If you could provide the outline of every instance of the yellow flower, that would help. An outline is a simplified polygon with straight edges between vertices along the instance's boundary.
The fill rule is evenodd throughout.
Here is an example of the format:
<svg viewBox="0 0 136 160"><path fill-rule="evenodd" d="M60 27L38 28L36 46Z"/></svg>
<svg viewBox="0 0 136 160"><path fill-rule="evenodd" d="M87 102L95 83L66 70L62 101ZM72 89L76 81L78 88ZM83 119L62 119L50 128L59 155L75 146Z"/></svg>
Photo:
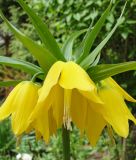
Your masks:
<svg viewBox="0 0 136 160"><path fill-rule="evenodd" d="M136 125L136 120L129 110L124 100L125 99L132 102L136 102L136 100L133 98L126 92L111 78L107 78L101 82L101 86L102 85L98 91L98 93L104 104L100 105L95 105L95 106L92 104L93 107L96 112L99 112L107 122L108 123L111 125L118 135L119 135L126 138L128 136L129 130L129 125L128 120L132 120Z"/></svg>
<svg viewBox="0 0 136 160"><path fill-rule="evenodd" d="M39 131L43 137L46 142L48 142L51 135L56 133L56 129L61 127L63 123L65 127L70 130L71 128L71 121L73 121L80 130L84 133L85 127L90 128L86 131L90 132L91 139L97 139L105 125L105 121L100 114L91 109L88 102L102 103L97 93L97 89L94 83L83 69L78 65L73 62L69 62L63 63L65 62L58 61L53 65L49 71L42 87L39 92L39 98L36 106L31 116L30 121L35 129ZM94 124L94 119L96 121ZM91 132L89 131L91 127Z"/></svg>
<svg viewBox="0 0 136 160"><path fill-rule="evenodd" d="M136 123L136 121L127 107L124 101L124 99L134 102L136 102L136 100L129 95L111 78L106 79L101 82L101 87L98 87L98 91L94 83L88 75L80 66L73 62L64 62L58 61L52 66L47 75L43 85L39 91L39 97L35 108L30 117L29 122L34 129L43 137L46 142L48 142L51 135L55 134L57 129L63 125L69 130L71 130L71 121L79 128L81 133L86 133L91 145L95 145L101 133L105 126L111 125L116 132L121 136L126 137L128 134L128 118Z"/></svg>
<svg viewBox="0 0 136 160"><path fill-rule="evenodd" d="M0 108L0 120L2 120L6 118L11 115L12 123L12 127L13 131L17 136L21 134L25 131L27 130L28 124L27 124L29 116L34 108L36 104L38 97L38 92L39 86L33 83L33 82L28 81L24 81L20 83L11 91L11 92L3 104Z"/></svg>

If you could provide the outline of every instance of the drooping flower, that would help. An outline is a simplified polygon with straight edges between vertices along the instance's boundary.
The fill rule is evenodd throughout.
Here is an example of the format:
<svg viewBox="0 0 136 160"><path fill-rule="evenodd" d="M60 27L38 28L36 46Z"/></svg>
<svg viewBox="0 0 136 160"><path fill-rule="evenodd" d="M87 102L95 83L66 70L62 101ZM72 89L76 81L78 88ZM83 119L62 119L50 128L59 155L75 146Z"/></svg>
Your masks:
<svg viewBox="0 0 136 160"><path fill-rule="evenodd" d="M105 126L109 127L110 124L117 134L125 138L128 136L129 130L129 125L128 120L129 120L133 121L136 125L136 120L129 110L125 102L125 100L133 102L136 102L136 100L133 98L124 90L110 77L100 82L100 87L98 87L98 95L101 99L103 103L104 104L96 103L92 102L94 101L87 101L85 99L83 104L80 96L79 98L73 96L73 98L77 104L78 101L78 105L76 109L74 104L71 108L71 110L75 110L75 112L73 112L76 116L72 116L75 118L78 115L80 115L78 119L79 120L79 124L82 124L82 120L79 118L83 116L82 115L83 111L78 109L85 107L83 106L86 106L86 101L88 104L86 117L85 124L85 128L84 128L87 135L92 146L94 146L96 143L102 131ZM83 107L78 107L81 106Z"/></svg>
<svg viewBox="0 0 136 160"><path fill-rule="evenodd" d="M28 129L28 125L27 123L29 116L34 108L37 102L38 96L38 89L40 88L39 85L32 83L34 82L28 81L24 81L20 83L11 91L11 92L5 101L0 108L0 121L6 118L11 115L11 119L12 127L14 134L18 136Z"/></svg>
<svg viewBox="0 0 136 160"><path fill-rule="evenodd" d="M121 136L126 138L128 136L129 130L129 125L128 120L132 120L136 125L136 120L129 110L125 102L125 100L133 102L136 102L136 100L133 98L126 92L111 78L107 78L101 82L101 86L99 90L98 89L98 94L103 102L105 103L101 105L92 105L94 109L95 110L101 114L107 122L108 123L112 126L116 133Z"/></svg>
<svg viewBox="0 0 136 160"><path fill-rule="evenodd" d="M64 62L58 61L50 69L42 87L39 92L39 98L36 106L31 116L30 120L34 127L36 129L40 132L47 143L51 135L56 133L56 129L61 127L63 123L67 129L71 129L71 121L73 121L83 134L86 127L88 128L87 132L90 132L89 136L91 136L92 141L96 141L101 133L102 130L106 124L106 122L100 114L96 112L89 106L89 102L92 102L100 104L103 103L100 99L97 93L97 89L94 83L90 78L86 72L79 66L73 62ZM49 117L53 117L50 122ZM96 123L94 124L95 119ZM90 131L91 128L91 133Z"/></svg>
<svg viewBox="0 0 136 160"><path fill-rule="evenodd" d="M128 134L128 118L136 123L136 121L127 107L124 101L124 99L134 102L136 102L136 100L127 94L114 80L110 78L102 81L101 86L98 90L94 83L85 71L79 66L73 62L64 62L58 61L52 66L47 75L43 85L39 92L39 96L38 101L34 110L29 120L31 124L43 137L46 142L48 142L51 135L55 134L57 129L64 125L67 129L71 130L71 121L80 129L81 133L86 133L92 146L95 145L102 131L106 125L111 125L116 132L121 136L126 137Z"/></svg>

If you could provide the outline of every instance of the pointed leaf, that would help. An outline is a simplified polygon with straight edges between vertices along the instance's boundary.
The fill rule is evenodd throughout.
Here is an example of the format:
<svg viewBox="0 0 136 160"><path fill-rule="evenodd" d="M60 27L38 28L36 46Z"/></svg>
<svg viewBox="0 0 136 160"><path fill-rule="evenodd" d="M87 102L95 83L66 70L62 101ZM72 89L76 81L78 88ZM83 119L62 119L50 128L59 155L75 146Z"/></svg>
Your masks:
<svg viewBox="0 0 136 160"><path fill-rule="evenodd" d="M93 81L98 82L104 79L115 75L121 73L132 70L136 70L136 61L131 61L133 62L128 62L116 64L106 64L98 65L94 67L92 67L89 69L87 71L89 75L93 80Z"/></svg>
<svg viewBox="0 0 136 160"><path fill-rule="evenodd" d="M28 73L33 75L34 74L38 72L42 72L42 69L39 67L31 63L21 60L8 57L2 56L0 56L0 64L12 67L18 69L22 70Z"/></svg>
<svg viewBox="0 0 136 160"><path fill-rule="evenodd" d="M122 16L124 12L125 6L126 8L126 2L124 6L124 7L118 20L117 21L116 25L114 27L102 42L91 52L92 53L88 55L80 64L84 69L87 69L90 65L91 64L92 64L95 59L100 52L101 50L105 45L111 37L117 28L120 24L122 20Z"/></svg>
<svg viewBox="0 0 136 160"><path fill-rule="evenodd" d="M77 59L81 56L82 50L82 43L80 43L80 45L79 45L75 48L74 48L73 52L74 58L77 62Z"/></svg>
<svg viewBox="0 0 136 160"><path fill-rule="evenodd" d="M99 62L101 54L98 54L98 55L94 61L91 65L91 67L96 66Z"/></svg>
<svg viewBox="0 0 136 160"><path fill-rule="evenodd" d="M34 11L27 5L26 4L23 0L17 0L17 1L26 12L30 18L35 27L36 31L38 32L39 36L47 49L58 59L63 60L65 60L62 54L61 53L60 49L57 43L52 35L48 29L47 25L44 23L43 22L40 17L36 15L35 11Z"/></svg>
<svg viewBox="0 0 136 160"><path fill-rule="evenodd" d="M85 36L85 39L84 37L82 44L83 42L83 49L82 47L83 52L81 57L79 58L78 62L79 62L85 58L89 53L94 42L102 27L111 9L112 3L110 3L110 4L106 10L104 12L100 18L94 26L92 30L92 26L90 26Z"/></svg>
<svg viewBox="0 0 136 160"><path fill-rule="evenodd" d="M23 44L30 52L38 61L40 66L42 67L45 72L47 72L52 64L56 61L55 57L49 52L50 51L44 48L40 45L36 43L31 39L22 33L9 22L0 10L0 15L5 22L11 30L15 35Z"/></svg>
<svg viewBox="0 0 136 160"><path fill-rule="evenodd" d="M13 87L17 85L17 84L21 82L21 80L15 80L11 81L6 81L0 82L0 88L1 86L6 87L13 86Z"/></svg>
<svg viewBox="0 0 136 160"><path fill-rule="evenodd" d="M66 60L70 61L68 60L72 60L73 52L73 47L75 39L77 38L82 34L88 30L85 29L83 30L77 31L71 34L71 36L67 39L62 48L62 52L64 55L66 59Z"/></svg>

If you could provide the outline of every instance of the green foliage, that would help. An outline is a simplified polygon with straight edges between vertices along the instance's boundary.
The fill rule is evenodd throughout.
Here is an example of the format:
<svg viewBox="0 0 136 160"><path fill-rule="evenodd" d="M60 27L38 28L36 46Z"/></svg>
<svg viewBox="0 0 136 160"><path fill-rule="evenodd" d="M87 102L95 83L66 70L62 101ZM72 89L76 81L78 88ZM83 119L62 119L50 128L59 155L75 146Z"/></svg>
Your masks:
<svg viewBox="0 0 136 160"><path fill-rule="evenodd" d="M71 36L68 36L76 30L81 30L89 27L90 23L94 25L109 4L109 0L99 0L95 1L81 0L66 0L66 4L63 0L49 0L45 1L41 0L38 1L34 0L26 0L29 2L29 6L34 9L37 14L47 23L49 29L61 46L63 42ZM120 25L110 41L103 50L101 54L102 60L99 62L104 63L119 63L124 62L130 60L132 61L136 59L136 48L135 44L136 38L134 35L136 35L135 25L136 23L135 17L136 9L136 0L128 0L127 7L122 19L123 23ZM15 145L14 137L9 130L9 124L7 121L2 127L0 131L0 137L4 137L0 143L0 147L3 150L0 150L1 160L6 160L11 159L9 151L13 153L14 158L16 152L29 152L33 154L36 160L40 160L44 159L49 160L53 159L55 160L62 159L61 135L59 131L59 136L53 137L50 144L46 145L42 142L36 142L33 135L27 136L23 138L18 151L16 150ZM100 140L97 147L92 149L92 148L88 146L88 142L83 136L83 140L80 136L78 131L75 128L71 135L72 157L75 160L84 160L88 158L95 159L99 152L102 160L118 160L121 155L122 145L121 146L122 141L116 137L117 145L109 148L106 145L110 142L105 141L105 134ZM13 4L10 0L1 1L3 11L8 19L18 28L22 30L20 31L37 42L37 44L41 45L41 41L39 37L29 19L15 1ZM9 34L9 30L4 23L1 23L0 27L1 36L4 42L0 41L0 55L4 55L9 56L16 57L27 60L31 62L36 61L29 54L27 50L23 47L21 43L17 41L14 37ZM102 34L111 31L112 28L120 14L121 13L124 2L120 2L119 0L113 0L113 3L116 7L113 8L110 13L106 20L106 24L99 33L97 38L92 48L93 49L108 35ZM119 79L117 75L117 80L122 83L125 89L129 89L130 93L135 96L136 95L136 91L133 86L135 85L135 79L133 80L130 79L130 73L124 73ZM133 136L128 139L128 145L129 151L136 146L132 142ZM80 35L75 43L69 44L73 49L81 41L82 35ZM127 152L130 159L136 159L135 155L131 152ZM94 66L98 63L99 55L96 59L95 63L91 64ZM68 51L78 57L79 56L76 51L72 53ZM115 65L110 65L111 69L116 69ZM133 77L136 77L136 75L133 71ZM13 138L13 143L10 144L10 142ZM67 49L65 49L66 53L65 55L67 56ZM101 73L102 77L105 73ZM124 83L128 81L128 84ZM4 145L6 148L2 148ZM97 66L100 67L105 67L103 66Z"/></svg>
<svg viewBox="0 0 136 160"><path fill-rule="evenodd" d="M42 72L42 69L39 67L31 63L21 60L7 57L1 56L0 57L0 64L1 64L12 67L18 69L28 72L30 74L34 74L38 72Z"/></svg>
<svg viewBox="0 0 136 160"><path fill-rule="evenodd" d="M23 0L18 0L18 2L21 6L26 12L29 16L31 20L32 21L35 28L38 33L38 34L46 48L46 50L49 50L52 54L53 55L58 59L63 60L65 60L62 54L61 53L60 49L58 45L52 35L48 29L47 24L46 26L46 22L45 24L40 17L35 14L34 10L33 10L26 5Z"/></svg>
<svg viewBox="0 0 136 160"><path fill-rule="evenodd" d="M34 42L34 41L22 33L8 21L1 11L0 12L1 17L16 36L31 53L35 56L43 70L47 73L47 72L52 64L57 60L65 60L59 49L59 47L55 40L48 29L46 23L45 25L37 14L35 14L34 10L30 8L29 7L24 1L20 0L18 0L19 3L29 16L32 21L36 31L37 31L45 47L43 47ZM112 3L108 6L108 7L104 12L100 18L92 28L92 25L89 27L87 32L83 39L84 40L80 43L78 49L80 46L81 52L79 54L79 58L76 59L76 62L81 64L79 65L83 67L83 68L87 70L91 65L91 64L95 65L93 64L99 61L99 56L97 59L97 57L102 49L109 40L117 28L120 24L122 20L123 13L127 3L125 3L120 16L117 20L116 24L113 28L99 45L89 54L90 50L92 46L106 19L110 11ZM68 39L68 46L66 41L65 45L66 51L64 49L64 56L66 53L68 47L69 49L69 42L70 44L71 49L72 49L75 38L79 36L82 33L78 33L74 38L74 39ZM69 53L72 59L74 58L72 54L71 55L72 50L71 51L70 53ZM107 76L109 71L108 70L104 73L106 74L107 72ZM116 72L110 75L115 75ZM129 65L129 70L131 70L131 68ZM111 72L114 72L113 68ZM119 73L123 71L121 69ZM107 65L104 66L107 67ZM94 74L90 75L93 76L93 75ZM96 76L99 77L99 76L100 75ZM62 50L63 52L63 47ZM69 61L69 56L68 59ZM133 66L132 69L134 68Z"/></svg>
<svg viewBox="0 0 136 160"><path fill-rule="evenodd" d="M36 141L35 138L34 133L29 134L31 135L26 135L22 137L21 142L18 146L17 148L15 145L15 140L14 138L8 142L12 145L9 145L6 149L5 151L7 152L7 148L13 155L12 156L14 159L17 153L27 153L33 155L33 159L36 160L45 160L43 159L50 160L58 160L62 159L63 155L62 150L61 130L58 130L57 137L53 136L49 144L46 144L42 141ZM101 160L116 160L113 158L118 157L119 157L120 153L121 146L117 143L116 145L118 146L110 146L110 150L108 152L108 147L110 144L110 140L105 140L108 139L106 132L101 138L97 146L98 147L93 148L90 146L85 136L81 136L76 128L74 126L74 128L70 134L71 144L71 159L74 160L85 160L90 158L92 159L98 156L97 154L100 154L103 159ZM4 142L4 140L2 146L7 146L6 143L8 141ZM1 160L5 160L4 157L5 156L0 156ZM0 154L3 155L1 154L5 155L3 151L0 151ZM8 130L7 134L9 134L9 127ZM115 148L118 151L114 152ZM8 159L8 155L6 158Z"/></svg>
<svg viewBox="0 0 136 160"><path fill-rule="evenodd" d="M32 0L28 2L31 6L40 17L47 23L49 28L58 42L62 43L63 42L69 37L69 34L75 30L80 30L88 27L92 20L94 24L101 14L107 7L109 3L109 0L105 0L103 1L99 0L95 2L84 0L86 1L80 0L77 1L71 0L66 3L63 3L63 1L47 1L46 3L43 1L34 1ZM134 44L134 36L132 39L132 35L135 35L135 29L133 24L135 24L135 20L134 16L136 3L134 2L136 1L128 1L125 14L124 13L123 19L124 23L120 26L111 40L107 47L109 48L111 47L113 48L113 52L118 52L118 60L122 59L122 49L124 53L124 48L123 48L126 38L125 40L123 35L127 35L127 38L131 38L131 47L127 44L129 59L127 60L133 60L135 56L134 54L136 50ZM30 23L28 17L24 15L24 11L21 10L21 9L11 5L10 10L12 23L17 25L25 34L30 36L33 39L40 42L40 41L33 27ZM116 4L116 7L111 10L110 15L106 21L106 25L105 26L99 34L99 36L96 41L94 45L98 45L98 43L103 38L105 31L110 31L117 17L119 17L120 12L124 3L119 2L121 3ZM10 49L16 56L17 54L22 55L22 52L27 53L26 50L21 51L23 50L19 42L13 40L10 45ZM122 48L118 47L118 43L119 44L123 47ZM106 55L105 50L104 51L104 55L102 55L102 57ZM18 14L14 14L15 12L20 13ZM111 61L109 57L108 59L110 61ZM112 2L115 4L115 1Z"/></svg>
<svg viewBox="0 0 136 160"><path fill-rule="evenodd" d="M132 62L134 61L130 62L126 62L117 64L103 64L92 67L88 70L88 73L92 78L95 82L99 82L99 81L115 75L120 73L132 70L136 70L136 62Z"/></svg>
<svg viewBox="0 0 136 160"><path fill-rule="evenodd" d="M89 26L88 30L82 42L81 57L79 57L77 61L78 63L80 62L89 55L89 53L92 47L94 42L98 35L101 30L101 28L102 28L105 21L110 12L112 4L111 2L110 4L106 10L104 12L100 18L93 27L91 23L90 28Z"/></svg>
<svg viewBox="0 0 136 160"><path fill-rule="evenodd" d="M3 123L2 121L3 125L1 125L0 130L0 140L1 138L0 143L0 159L4 160L4 156L5 157L5 159L9 157L10 159L10 156L8 155L14 156L15 154L14 150L15 144L15 140L14 136L13 136L11 131L10 129L10 125L9 120L5 120ZM5 156L6 154L7 156L6 158Z"/></svg>
<svg viewBox="0 0 136 160"><path fill-rule="evenodd" d="M50 67L56 60L54 56L49 52L49 50L36 43L31 39L22 33L9 22L0 10L0 15L1 17L5 22L11 30L19 40L19 41L23 43L23 44L30 52L38 61L40 66L47 72Z"/></svg>
<svg viewBox="0 0 136 160"><path fill-rule="evenodd" d="M62 51L65 57L68 61L71 60L73 60L77 58L75 54L74 56L73 50L74 42L81 34L86 33L84 32L88 30L85 29L83 30L77 31L72 34L71 35L68 39L67 39L62 47Z"/></svg>

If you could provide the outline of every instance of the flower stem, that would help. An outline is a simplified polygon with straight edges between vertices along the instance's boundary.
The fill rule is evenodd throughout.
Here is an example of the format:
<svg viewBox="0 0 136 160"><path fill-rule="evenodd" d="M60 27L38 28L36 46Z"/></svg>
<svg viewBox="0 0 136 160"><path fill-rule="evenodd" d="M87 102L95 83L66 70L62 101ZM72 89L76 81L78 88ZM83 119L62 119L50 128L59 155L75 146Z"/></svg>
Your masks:
<svg viewBox="0 0 136 160"><path fill-rule="evenodd" d="M45 73L43 72L38 72L35 74L34 75L31 80L33 82L35 82L36 78L40 75Z"/></svg>
<svg viewBox="0 0 136 160"><path fill-rule="evenodd" d="M68 130L63 126L62 129L62 134L63 148L63 152L64 160L70 160L70 131Z"/></svg>

